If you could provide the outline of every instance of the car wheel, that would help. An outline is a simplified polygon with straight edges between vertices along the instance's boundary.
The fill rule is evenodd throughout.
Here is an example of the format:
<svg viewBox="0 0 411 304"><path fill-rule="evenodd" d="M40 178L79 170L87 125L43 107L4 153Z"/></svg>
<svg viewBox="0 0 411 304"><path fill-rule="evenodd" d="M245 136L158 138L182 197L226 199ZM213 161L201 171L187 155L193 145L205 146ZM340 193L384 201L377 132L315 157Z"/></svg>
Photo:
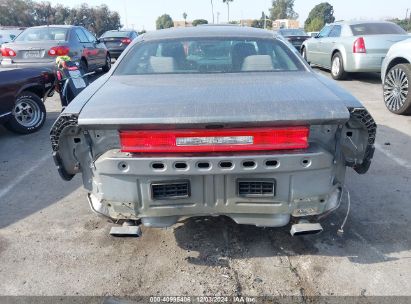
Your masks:
<svg viewBox="0 0 411 304"><path fill-rule="evenodd" d="M302 56L306 62L310 64L307 59L307 57L306 48L304 47L301 52Z"/></svg>
<svg viewBox="0 0 411 304"><path fill-rule="evenodd" d="M411 94L409 94L409 87L411 80L411 64L398 64L389 70L385 78L383 87L384 93L384 99L386 107L392 112L396 114L411 114Z"/></svg>
<svg viewBox="0 0 411 304"><path fill-rule="evenodd" d="M340 53L336 53L333 57L332 59L331 68L331 75L333 79L338 80L344 80L347 76L347 74L344 69L343 61L342 57Z"/></svg>
<svg viewBox="0 0 411 304"><path fill-rule="evenodd" d="M109 54L107 54L106 57L105 64L102 69L105 73L109 71L111 67L111 58Z"/></svg>
<svg viewBox="0 0 411 304"><path fill-rule="evenodd" d="M80 67L79 68L82 73L85 74L88 72L88 65L85 59L81 59L80 63Z"/></svg>
<svg viewBox="0 0 411 304"><path fill-rule="evenodd" d="M18 133L23 134L27 134L35 132L40 129L43 125L46 119L46 110L43 102L38 96L33 93L29 92L22 92L17 98L13 109L11 118L5 125L9 130Z"/></svg>

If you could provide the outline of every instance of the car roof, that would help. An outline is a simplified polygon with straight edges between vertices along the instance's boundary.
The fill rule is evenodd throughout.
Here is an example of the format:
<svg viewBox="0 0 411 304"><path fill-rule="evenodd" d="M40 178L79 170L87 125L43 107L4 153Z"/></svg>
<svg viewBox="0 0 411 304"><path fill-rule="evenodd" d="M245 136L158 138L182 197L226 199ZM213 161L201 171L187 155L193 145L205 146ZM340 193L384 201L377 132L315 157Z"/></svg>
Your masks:
<svg viewBox="0 0 411 304"><path fill-rule="evenodd" d="M234 25L200 25L202 26L179 28L172 28L160 30L155 31L144 34L144 40L153 40L172 39L185 38L218 37L242 37L267 39L274 37L274 33L271 31L249 27L245 27Z"/></svg>
<svg viewBox="0 0 411 304"><path fill-rule="evenodd" d="M389 24L393 24L393 23L388 21L384 21L366 20L362 20L360 21L338 21L331 24L329 25L357 25L361 24L376 23Z"/></svg>
<svg viewBox="0 0 411 304"><path fill-rule="evenodd" d="M111 32L135 32L135 30L110 30L106 31L106 33Z"/></svg>
<svg viewBox="0 0 411 304"><path fill-rule="evenodd" d="M67 29L77 27L79 26L69 25L42 25L40 26L34 26L29 28L45 28L49 27L54 28L69 28Z"/></svg>

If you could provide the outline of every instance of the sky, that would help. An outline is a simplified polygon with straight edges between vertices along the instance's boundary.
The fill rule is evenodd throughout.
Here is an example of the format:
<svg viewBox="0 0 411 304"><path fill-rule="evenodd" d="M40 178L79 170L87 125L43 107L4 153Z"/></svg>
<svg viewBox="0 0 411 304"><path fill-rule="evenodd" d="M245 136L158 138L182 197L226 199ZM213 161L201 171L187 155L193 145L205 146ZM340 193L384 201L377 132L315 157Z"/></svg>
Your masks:
<svg viewBox="0 0 411 304"><path fill-rule="evenodd" d="M79 5L85 2L91 5L100 5L104 3L108 5L110 9L120 12L122 24L126 27L138 30L154 30L157 17L165 13L169 14L174 20L183 20L182 16L185 11L188 15L187 20L202 19L206 19L212 22L212 17L210 0L104 0L66 0L62 1L56 0L48 0L53 4L59 3L70 7ZM334 8L336 20L353 20L357 19L378 20L396 17L405 18L407 9L411 9L411 1L407 0L328 0L328 1ZM262 10L267 12L271 4L271 0L234 0L230 6L230 20L249 19L256 19L261 17ZM299 0L295 0L295 10L299 15L300 23L302 26L311 9L316 5L327 0ZM223 4L221 0L213 0L215 13L215 20L217 23L217 12L220 13L219 22L227 22L227 5Z"/></svg>

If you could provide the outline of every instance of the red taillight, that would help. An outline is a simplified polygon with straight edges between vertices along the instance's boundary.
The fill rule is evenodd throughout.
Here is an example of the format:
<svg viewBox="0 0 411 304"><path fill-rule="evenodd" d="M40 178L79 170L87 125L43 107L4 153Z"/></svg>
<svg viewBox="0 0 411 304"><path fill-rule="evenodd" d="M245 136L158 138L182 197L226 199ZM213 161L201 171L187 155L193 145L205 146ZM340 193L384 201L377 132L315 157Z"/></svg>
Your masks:
<svg viewBox="0 0 411 304"><path fill-rule="evenodd" d="M355 41L353 45L353 53L366 53L366 49L365 42L363 37L361 37L356 40Z"/></svg>
<svg viewBox="0 0 411 304"><path fill-rule="evenodd" d="M69 47L65 46L55 46L57 47L52 47L48 52L49 55L52 56L64 56L68 55L70 50Z"/></svg>
<svg viewBox="0 0 411 304"><path fill-rule="evenodd" d="M1 53L3 57L14 57L16 56L16 52L13 50L9 48L8 48L4 47L6 48L1 48Z"/></svg>
<svg viewBox="0 0 411 304"><path fill-rule="evenodd" d="M129 44L133 41L129 38L123 38L122 40L121 38L121 43L125 44Z"/></svg>
<svg viewBox="0 0 411 304"><path fill-rule="evenodd" d="M212 130L184 130L162 131L153 130L129 131L120 131L121 148L123 152L144 153L159 153L214 152L249 151L264 151L279 150L302 149L308 148L309 127L287 127L285 128L268 128Z"/></svg>

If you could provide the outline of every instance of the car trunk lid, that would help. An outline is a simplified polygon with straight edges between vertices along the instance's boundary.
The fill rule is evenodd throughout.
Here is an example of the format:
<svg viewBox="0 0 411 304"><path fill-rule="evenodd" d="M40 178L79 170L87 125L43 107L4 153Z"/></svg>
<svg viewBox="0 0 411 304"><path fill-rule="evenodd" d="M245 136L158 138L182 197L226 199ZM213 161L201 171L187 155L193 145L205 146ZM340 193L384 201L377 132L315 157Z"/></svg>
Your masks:
<svg viewBox="0 0 411 304"><path fill-rule="evenodd" d="M120 48L126 45L123 41L130 38L128 38L126 35L123 37L110 37L102 38L101 41L105 44L107 48Z"/></svg>
<svg viewBox="0 0 411 304"><path fill-rule="evenodd" d="M393 44L410 38L410 36L408 35L363 35L365 36L361 36L364 40L366 49L366 52L370 54L384 54L385 57L385 55ZM356 36L356 39L360 37L360 36Z"/></svg>
<svg viewBox="0 0 411 304"><path fill-rule="evenodd" d="M252 126L301 125L335 123L342 123L348 120L350 115L343 101L320 81L314 73L306 72L289 72L265 73L261 73L162 75L112 76L90 99L83 108L79 116L78 124L99 128L134 129L144 128L149 129L165 129L210 126L222 126L239 127Z"/></svg>
<svg viewBox="0 0 411 304"><path fill-rule="evenodd" d="M63 46L67 45L67 43L63 41L44 41L40 42L15 42L7 44L7 48L13 49L16 53L16 56L10 58L13 62L18 63L33 63L31 62L37 63L54 61L56 57L48 54L49 51L52 47Z"/></svg>

